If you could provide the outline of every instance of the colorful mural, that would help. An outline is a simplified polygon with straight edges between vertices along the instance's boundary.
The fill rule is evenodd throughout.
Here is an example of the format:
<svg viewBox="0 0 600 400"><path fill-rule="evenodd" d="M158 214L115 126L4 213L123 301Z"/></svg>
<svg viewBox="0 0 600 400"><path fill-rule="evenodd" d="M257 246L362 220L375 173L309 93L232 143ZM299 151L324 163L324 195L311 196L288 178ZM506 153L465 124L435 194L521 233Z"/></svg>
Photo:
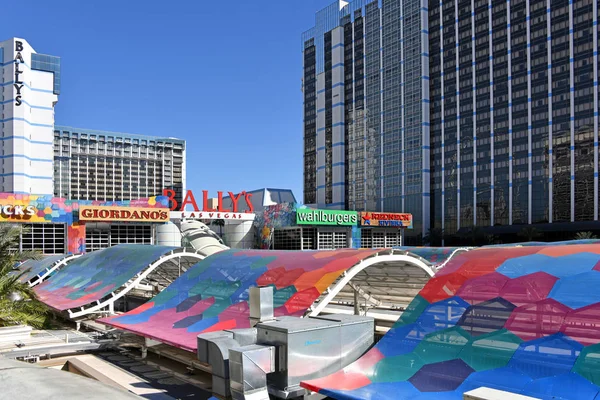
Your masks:
<svg viewBox="0 0 600 400"><path fill-rule="evenodd" d="M128 244L122 244L86 254L70 262L50 279L35 287L34 290L41 301L53 308L60 311L84 306L103 298L122 286L150 264L157 260L163 255L175 249L175 247Z"/></svg>
<svg viewBox="0 0 600 400"><path fill-rule="evenodd" d="M254 222L254 226L257 231L257 235L260 249L269 249L271 245L272 235L272 229L292 226L296 226L296 208L306 208L302 206L298 207L295 203L281 203L273 206L268 206L261 212L257 213Z"/></svg>
<svg viewBox="0 0 600 400"><path fill-rule="evenodd" d="M196 264L163 291L145 304L123 315L99 320L100 322L191 351L197 351L197 334L226 329L250 327L249 312L249 288L255 286L273 286L275 316L302 316L323 291L337 279L341 273L366 258L375 254L378 250L360 250L346 249L333 251L284 251L228 250L212 255Z"/></svg>
<svg viewBox="0 0 600 400"><path fill-rule="evenodd" d="M463 399L463 393L482 386L543 399L596 399L600 391L600 293L600 244L575 244L566 246L491 247L471 250L456 256L427 284L387 334L359 360L340 371L324 378L303 382L303 386L335 399Z"/></svg>
<svg viewBox="0 0 600 400"><path fill-rule="evenodd" d="M22 283L28 282L35 277L43 274L52 266L57 262L65 258L67 255L61 254L59 255L54 255L46 257L40 260L29 260L19 266L19 273L23 273L18 280Z"/></svg>
<svg viewBox="0 0 600 400"><path fill-rule="evenodd" d="M82 205L137 207L168 208L168 198L164 196L159 196L136 200L115 202L107 201L69 200L53 197L49 195L30 195L22 194L0 193L0 205L21 206L25 207L30 206L34 208L34 214L30 216L12 217L0 215L0 222L33 223L63 223L67 224L68 245L68 253L74 254L85 252L85 224L78 221L78 208Z"/></svg>

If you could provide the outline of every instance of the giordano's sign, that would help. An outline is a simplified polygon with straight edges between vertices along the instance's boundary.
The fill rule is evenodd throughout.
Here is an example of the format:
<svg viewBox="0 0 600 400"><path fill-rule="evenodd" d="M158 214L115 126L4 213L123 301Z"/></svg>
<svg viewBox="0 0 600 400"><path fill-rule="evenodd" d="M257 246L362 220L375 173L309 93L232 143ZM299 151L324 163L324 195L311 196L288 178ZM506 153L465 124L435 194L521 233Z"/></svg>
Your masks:
<svg viewBox="0 0 600 400"><path fill-rule="evenodd" d="M358 213L354 211L323 210L307 209L298 209L296 215L296 223L299 225L318 225L341 226L355 226L358 222Z"/></svg>
<svg viewBox="0 0 600 400"><path fill-rule="evenodd" d="M169 210L165 208L144 208L101 206L79 206L79 221L127 221L150 222L169 222Z"/></svg>

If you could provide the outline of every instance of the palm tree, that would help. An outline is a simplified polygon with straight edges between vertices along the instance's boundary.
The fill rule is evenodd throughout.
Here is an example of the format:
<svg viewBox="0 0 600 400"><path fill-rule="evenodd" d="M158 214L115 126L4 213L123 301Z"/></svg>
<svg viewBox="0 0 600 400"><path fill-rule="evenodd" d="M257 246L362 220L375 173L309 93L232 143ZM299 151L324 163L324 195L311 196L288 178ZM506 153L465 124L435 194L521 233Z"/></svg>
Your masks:
<svg viewBox="0 0 600 400"><path fill-rule="evenodd" d="M522 229L517 235L529 242L540 237L541 237L541 233L536 228L531 226L527 226Z"/></svg>
<svg viewBox="0 0 600 400"><path fill-rule="evenodd" d="M47 313L47 307L37 299L33 290L26 284L19 282L19 278L27 271L14 272L14 267L19 261L27 259L39 259L41 254L34 252L27 252L14 251L18 248L19 238L22 231L19 227L3 224L0 227L0 326L9 326L23 324L29 325L35 328L40 328L45 324Z"/></svg>
<svg viewBox="0 0 600 400"><path fill-rule="evenodd" d="M596 239L597 239L597 236L592 233L594 232L587 231L585 232L578 232L575 237L575 240Z"/></svg>
<svg viewBox="0 0 600 400"><path fill-rule="evenodd" d="M222 239L222 230L225 225L225 221L222 219L216 219L211 221L211 225L214 226L218 226L219 228L219 235Z"/></svg>

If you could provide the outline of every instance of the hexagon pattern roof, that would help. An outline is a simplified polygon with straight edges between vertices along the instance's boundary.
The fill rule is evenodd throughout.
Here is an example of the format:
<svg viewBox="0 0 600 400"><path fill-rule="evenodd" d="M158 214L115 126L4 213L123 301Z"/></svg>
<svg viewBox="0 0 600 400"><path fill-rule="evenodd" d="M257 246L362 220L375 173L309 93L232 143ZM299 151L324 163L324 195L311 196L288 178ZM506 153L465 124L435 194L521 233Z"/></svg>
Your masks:
<svg viewBox="0 0 600 400"><path fill-rule="evenodd" d="M154 246L130 244L123 244L85 254L69 263L49 279L34 288L39 299L50 307L60 311L87 305L108 295L122 286L149 265L176 248L165 246Z"/></svg>
<svg viewBox="0 0 600 400"><path fill-rule="evenodd" d="M411 253L424 259L430 263L436 266L441 265L454 255L459 254L464 251L468 251L468 248L462 247L414 247L400 246L398 247L394 247L394 249L403 250L407 251Z"/></svg>
<svg viewBox="0 0 600 400"><path fill-rule="evenodd" d="M272 251L232 249L213 254L190 268L163 291L143 305L121 316L101 319L100 322L191 351L197 351L197 335L201 333L229 329L250 327L249 312L249 288L255 286L272 286L274 293L274 316L302 316L327 287L331 285L342 273L362 260L377 253L378 249L347 249L328 251Z"/></svg>
<svg viewBox="0 0 600 400"><path fill-rule="evenodd" d="M360 359L332 375L301 383L305 387L335 399L412 399L463 399L463 393L482 386L543 399L600 399L600 242L540 244L532 246L494 247L479 248L453 257L423 289L388 333Z"/></svg>

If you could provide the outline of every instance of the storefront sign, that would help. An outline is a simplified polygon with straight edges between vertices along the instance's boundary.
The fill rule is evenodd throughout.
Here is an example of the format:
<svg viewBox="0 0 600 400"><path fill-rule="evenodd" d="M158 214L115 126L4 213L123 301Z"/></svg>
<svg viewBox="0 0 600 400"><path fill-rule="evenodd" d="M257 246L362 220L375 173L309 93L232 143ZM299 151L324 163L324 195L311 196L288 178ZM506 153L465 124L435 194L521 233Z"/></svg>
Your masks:
<svg viewBox="0 0 600 400"><path fill-rule="evenodd" d="M406 213L387 213L365 212L360 212L360 222L361 226L386 227L412 228L412 214Z"/></svg>
<svg viewBox="0 0 600 400"><path fill-rule="evenodd" d="M210 220L215 220L220 219L230 221L251 221L255 219L255 214L251 213L239 213L227 212L223 213L219 212L207 212L201 211L197 212L191 211L170 211L170 218L173 220L189 219Z"/></svg>
<svg viewBox="0 0 600 400"><path fill-rule="evenodd" d="M20 75L23 74L23 71L19 70L20 64L24 64L24 60L21 53L24 50L22 41L15 41L15 42L14 75L15 77L13 86L16 90L15 102L15 106L20 106L22 103L22 94L21 92L24 84Z"/></svg>
<svg viewBox="0 0 600 400"><path fill-rule="evenodd" d="M26 220L35 215L38 212L34 206L12 205L0 205L0 216L2 220L18 221L19 220Z"/></svg>
<svg viewBox="0 0 600 400"><path fill-rule="evenodd" d="M221 213L254 213L254 208L250 198L254 195L243 191L235 196L232 192L228 192L231 201L232 207L231 209L226 209L223 205L223 191L217 191L217 207L216 209L209 207L209 200L208 191L204 190L202 192L203 198L202 209L200 209L192 191L188 190L180 206L175 199L176 191L169 189L164 189L162 194L170 199L171 203L171 211L178 211L185 212L186 205L191 205L193 211L197 213L202 211L208 213L214 212ZM219 220L224 218L215 218ZM206 220L210 218L202 218Z"/></svg>
<svg viewBox="0 0 600 400"><path fill-rule="evenodd" d="M358 216L357 212L353 211L322 210L307 209L297 209L296 222L299 225L322 225L345 226L352 226L357 224L358 220Z"/></svg>
<svg viewBox="0 0 600 400"><path fill-rule="evenodd" d="M150 222L169 222L169 210L165 208L143 208L123 207L101 206L79 206L79 220L84 221L127 221Z"/></svg>

